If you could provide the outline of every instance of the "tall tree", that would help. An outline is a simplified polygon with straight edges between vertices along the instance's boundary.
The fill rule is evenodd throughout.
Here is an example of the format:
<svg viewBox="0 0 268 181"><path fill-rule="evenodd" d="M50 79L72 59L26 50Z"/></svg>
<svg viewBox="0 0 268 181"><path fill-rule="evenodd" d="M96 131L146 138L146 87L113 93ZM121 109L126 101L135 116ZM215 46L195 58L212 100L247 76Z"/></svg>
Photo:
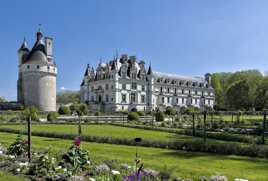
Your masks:
<svg viewBox="0 0 268 181"><path fill-rule="evenodd" d="M6 102L6 99L5 98L0 96L0 104L2 102Z"/></svg>
<svg viewBox="0 0 268 181"><path fill-rule="evenodd" d="M248 110L250 106L249 96L250 92L250 88L249 83L245 80L241 80L236 82L235 82L227 89L226 96L229 109L237 110L241 109L242 110Z"/></svg>
<svg viewBox="0 0 268 181"><path fill-rule="evenodd" d="M255 106L257 110L259 110L268 109L268 77L266 77L268 76L264 77L257 89L256 91L256 95Z"/></svg>

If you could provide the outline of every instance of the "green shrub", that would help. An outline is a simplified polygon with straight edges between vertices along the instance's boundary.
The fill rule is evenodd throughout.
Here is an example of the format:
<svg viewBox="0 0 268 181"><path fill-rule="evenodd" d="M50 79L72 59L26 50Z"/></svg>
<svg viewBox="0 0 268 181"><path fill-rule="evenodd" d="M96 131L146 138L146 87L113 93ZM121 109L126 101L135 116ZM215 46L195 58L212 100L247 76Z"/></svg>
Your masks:
<svg viewBox="0 0 268 181"><path fill-rule="evenodd" d="M66 115L70 114L70 108L66 106L61 106L58 111L59 114L62 115Z"/></svg>
<svg viewBox="0 0 268 181"><path fill-rule="evenodd" d="M164 121L165 117L164 113L159 111L160 112L156 112L155 114L155 118L157 122L160 122Z"/></svg>
<svg viewBox="0 0 268 181"><path fill-rule="evenodd" d="M95 111L94 116L100 116L101 114L101 112L96 112Z"/></svg>
<svg viewBox="0 0 268 181"><path fill-rule="evenodd" d="M54 121L58 118L59 114L56 112L49 112L47 116L47 121Z"/></svg>
<svg viewBox="0 0 268 181"><path fill-rule="evenodd" d="M130 112L128 115L128 120L133 121L139 120L139 116L137 112Z"/></svg>
<svg viewBox="0 0 268 181"><path fill-rule="evenodd" d="M19 134L17 137L15 142L11 144L8 148L8 154L16 156L19 156L27 152L28 146L28 142L25 140L23 140L22 135Z"/></svg>
<svg viewBox="0 0 268 181"><path fill-rule="evenodd" d="M79 105L79 111L81 115L87 115L88 113L88 108L86 104L83 103Z"/></svg>
<svg viewBox="0 0 268 181"><path fill-rule="evenodd" d="M139 111L137 112L139 116L145 116L145 112Z"/></svg>

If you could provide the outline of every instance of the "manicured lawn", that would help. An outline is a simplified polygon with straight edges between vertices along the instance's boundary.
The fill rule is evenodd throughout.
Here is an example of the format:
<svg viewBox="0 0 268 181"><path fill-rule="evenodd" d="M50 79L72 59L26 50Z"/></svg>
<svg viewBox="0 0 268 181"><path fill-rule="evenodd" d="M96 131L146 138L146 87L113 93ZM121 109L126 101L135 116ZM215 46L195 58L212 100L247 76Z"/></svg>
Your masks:
<svg viewBox="0 0 268 181"><path fill-rule="evenodd" d="M0 181L24 181L29 180L24 178L23 177L13 176L8 173L7 173L0 171Z"/></svg>
<svg viewBox="0 0 268 181"><path fill-rule="evenodd" d="M138 151L145 166L155 169L160 170L166 165L174 170L173 175L175 176L188 177L197 179L203 175L207 176L219 174L228 176L230 180L237 178L246 178L252 181L268 181L268 174L267 170L268 166L268 160L245 157L233 156L225 156L212 154L194 153L164 149L138 147ZM96 161L116 159L131 164L133 163L136 147L126 146L122 146L106 144L102 144L83 142L82 147L90 152L91 158ZM69 147L72 141L68 140L46 138L40 137L33 137L32 141L34 149L45 149L49 147L56 153L61 153ZM17 135L6 133L0 133L0 143L7 145L14 141Z"/></svg>
<svg viewBox="0 0 268 181"><path fill-rule="evenodd" d="M96 125L92 124L94 125L83 125L82 128L82 134L84 135L97 136L105 137L122 138L133 139L137 137L140 137L144 139L144 140L165 141L169 142L181 140L202 140L202 138L189 136L174 133L162 132L164 131L145 130L136 128L132 128L116 126L102 124ZM32 131L45 132L59 133L76 134L78 133L78 126L76 125L71 125L49 124L34 124L36 125L32 125ZM18 130L26 130L26 125L0 125L0 127L11 128ZM207 139L208 142L221 143L226 143L226 141L219 140L213 139ZM230 143L230 141L227 142Z"/></svg>

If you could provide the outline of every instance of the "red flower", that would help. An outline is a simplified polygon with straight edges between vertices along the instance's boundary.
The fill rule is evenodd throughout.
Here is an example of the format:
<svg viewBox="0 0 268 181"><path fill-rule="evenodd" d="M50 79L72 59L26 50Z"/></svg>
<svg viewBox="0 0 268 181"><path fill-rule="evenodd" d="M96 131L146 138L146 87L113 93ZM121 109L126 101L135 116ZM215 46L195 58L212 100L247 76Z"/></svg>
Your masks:
<svg viewBox="0 0 268 181"><path fill-rule="evenodd" d="M75 138L75 139L73 143L74 145L79 147L81 143L80 137L79 137Z"/></svg>

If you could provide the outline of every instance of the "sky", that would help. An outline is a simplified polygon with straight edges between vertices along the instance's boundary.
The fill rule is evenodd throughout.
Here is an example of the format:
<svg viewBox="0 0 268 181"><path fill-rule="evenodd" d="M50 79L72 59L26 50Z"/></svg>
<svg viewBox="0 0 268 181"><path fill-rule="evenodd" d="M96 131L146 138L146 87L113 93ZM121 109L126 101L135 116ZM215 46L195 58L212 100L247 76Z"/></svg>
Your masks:
<svg viewBox="0 0 268 181"><path fill-rule="evenodd" d="M258 69L262 72L268 71L268 0L262 0L150 0L48 0L44 1L28 0L8 0L0 2L0 95L10 100L16 100L16 83L18 75L18 62L17 51L25 37L30 48L35 41L35 34L40 23L43 34L54 39L54 56L58 67L57 86L57 92L63 89L70 90L78 90L87 64L96 66L100 61L104 62L110 60L116 55L116 50L120 54L136 55L138 59L144 60L148 65L151 61L152 70L190 76L202 76L208 72L230 72L248 69Z"/></svg>

